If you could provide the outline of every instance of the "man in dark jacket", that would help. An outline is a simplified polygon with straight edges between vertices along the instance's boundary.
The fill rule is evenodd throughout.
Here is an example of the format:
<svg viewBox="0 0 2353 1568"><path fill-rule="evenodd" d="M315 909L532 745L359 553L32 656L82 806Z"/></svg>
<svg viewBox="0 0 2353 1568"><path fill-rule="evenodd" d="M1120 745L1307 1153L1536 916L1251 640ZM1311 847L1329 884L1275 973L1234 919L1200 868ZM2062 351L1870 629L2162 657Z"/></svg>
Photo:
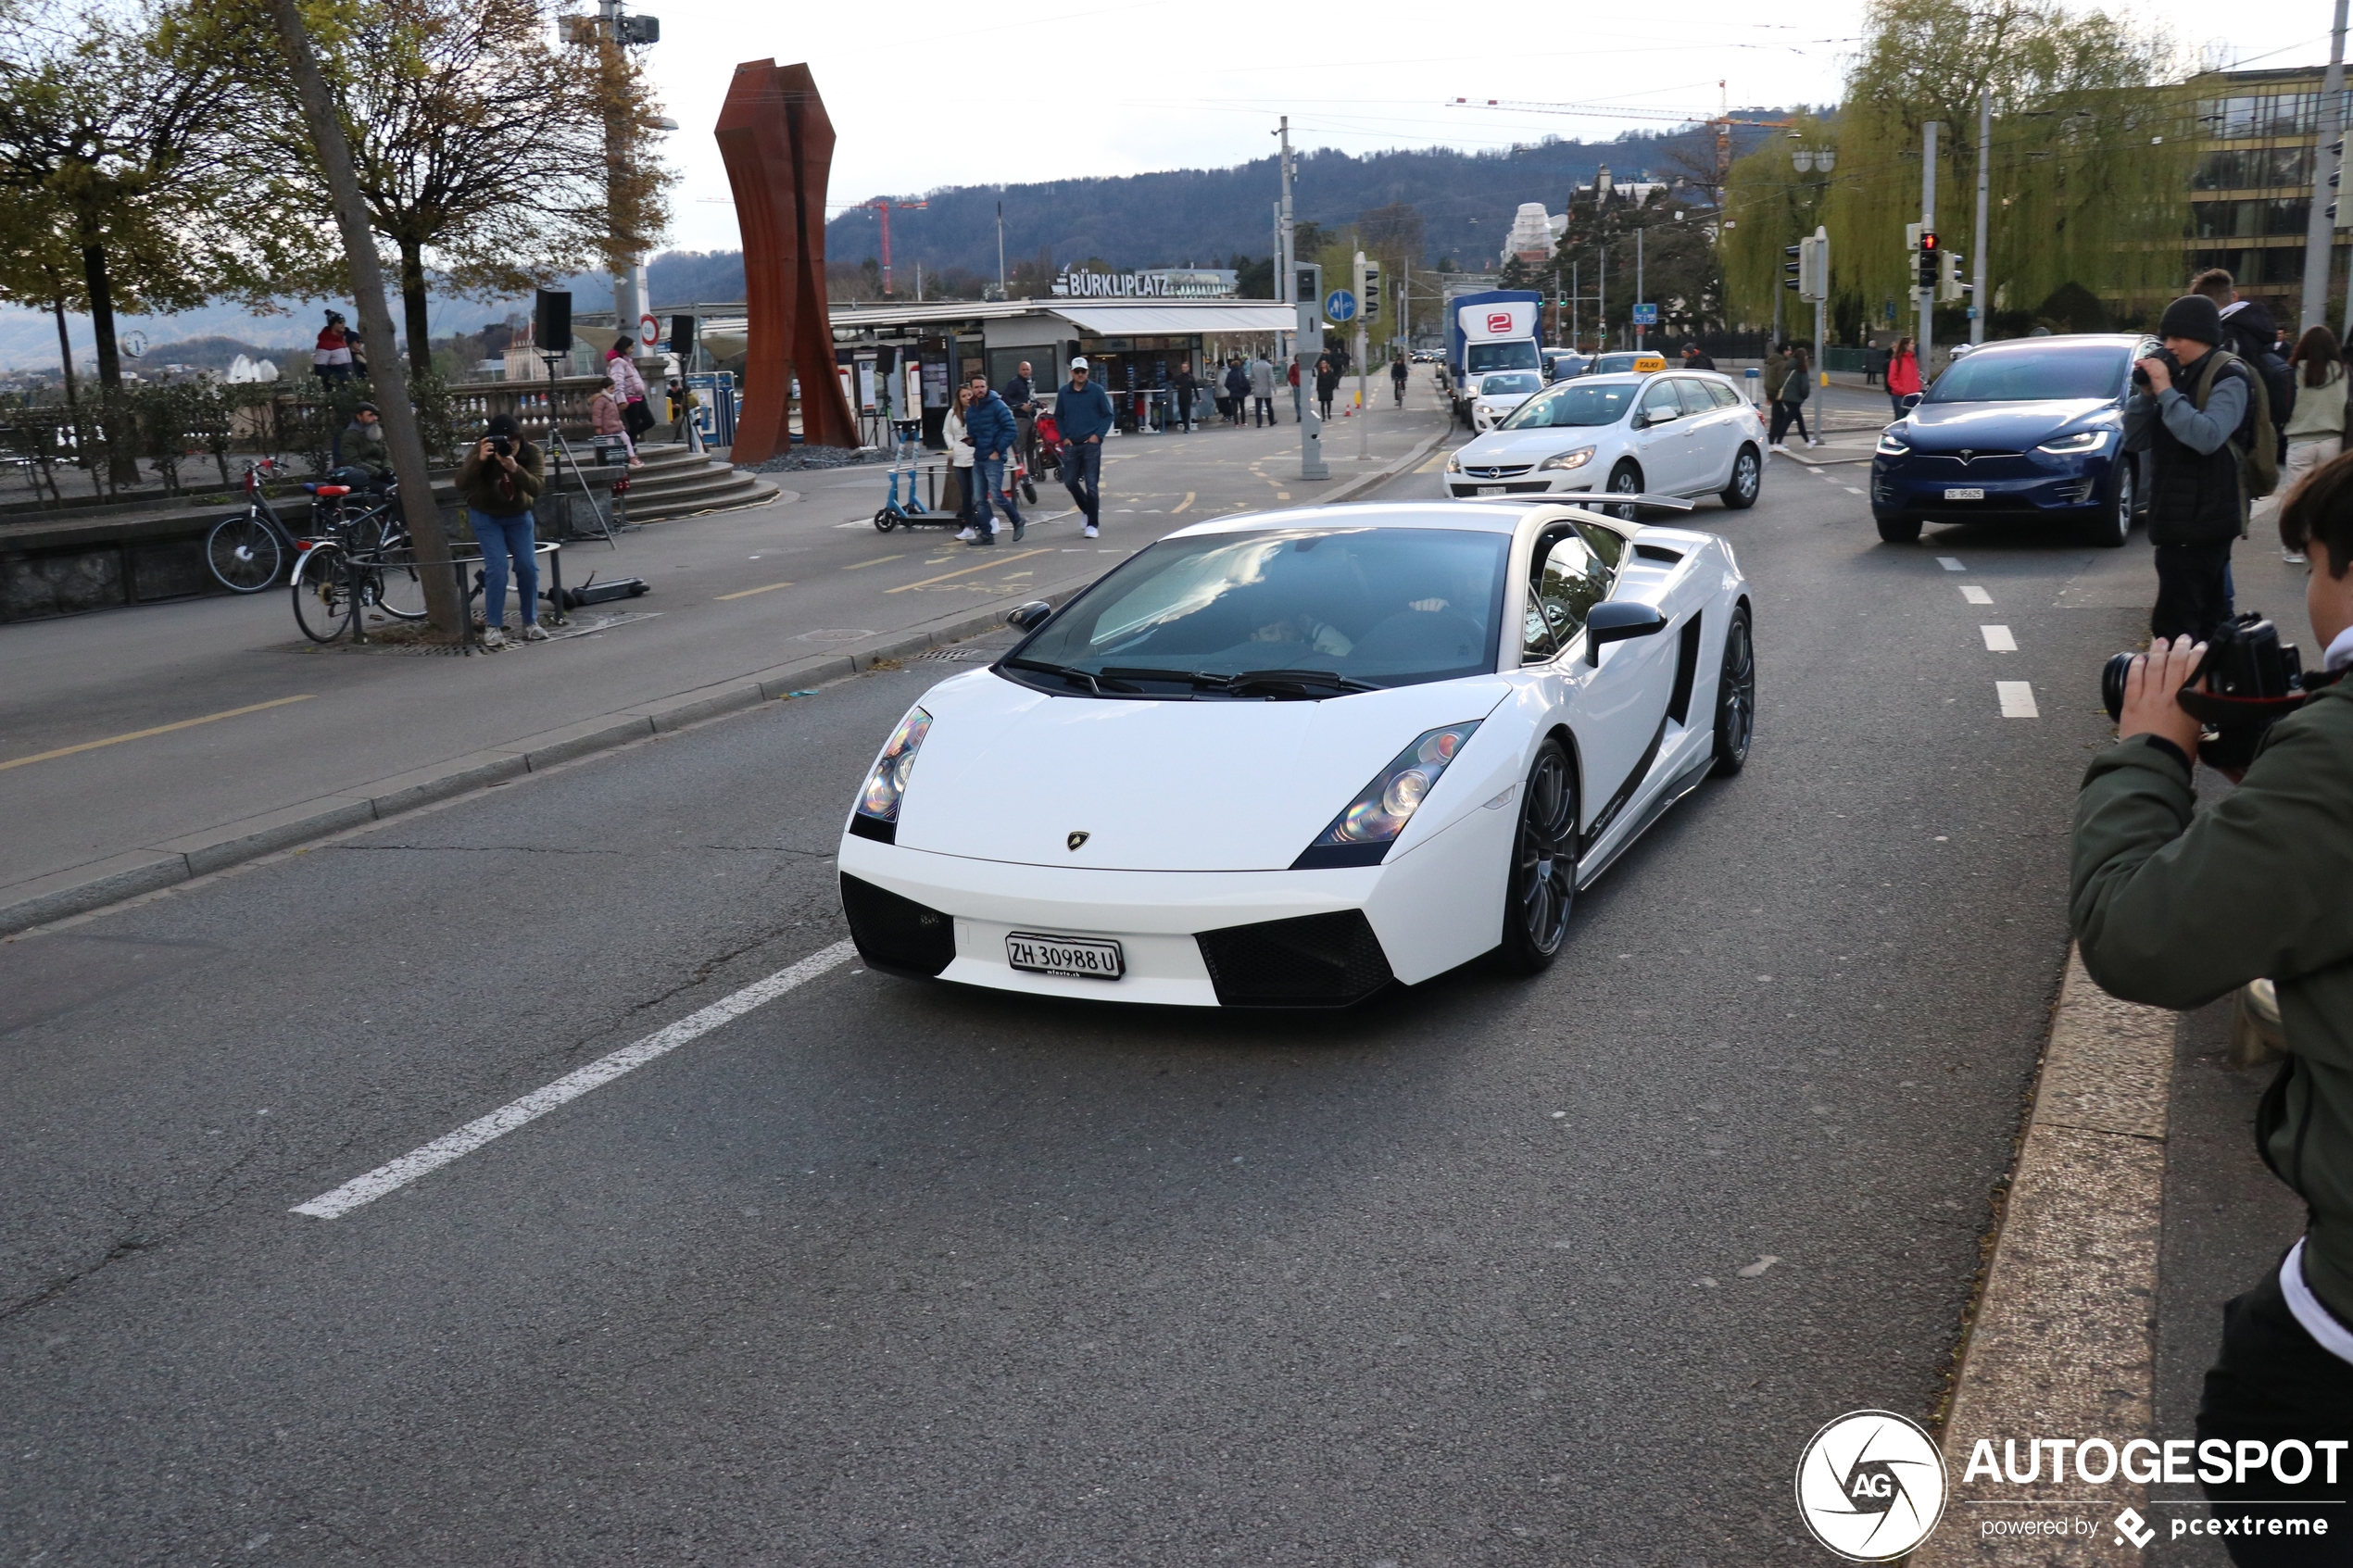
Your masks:
<svg viewBox="0 0 2353 1568"><path fill-rule="evenodd" d="M1695 343L1687 342L1681 348L1682 367L1687 370L1714 371L1717 368L1711 357L1705 354Z"/></svg>
<svg viewBox="0 0 2353 1568"><path fill-rule="evenodd" d="M1182 360L1171 378L1170 385L1174 393L1177 420L1182 429L1189 433L1192 428L1192 410L1202 384L1192 371L1189 360Z"/></svg>
<svg viewBox="0 0 2353 1568"><path fill-rule="evenodd" d="M2242 299L2235 290L2233 276L2223 269L2209 269L2196 275L2191 291L2214 300L2224 332L2218 344L2234 354L2262 377L2269 400L2269 412L2279 441L2279 456L2284 462L2286 444L2284 433L2295 398L2295 379L2277 344L2281 333L2268 307L2260 300Z"/></svg>
<svg viewBox="0 0 2353 1568"><path fill-rule="evenodd" d="M1249 373L1239 358L1229 359L1223 384L1227 399L1228 422L1239 427L1248 413L1251 384Z"/></svg>
<svg viewBox="0 0 2353 1568"><path fill-rule="evenodd" d="M1114 409L1107 392L1091 383L1091 367L1083 357L1070 361L1070 381L1057 395L1054 415L1062 438L1062 472L1064 483L1085 516L1084 537L1098 537L1100 522L1100 483L1102 438L1114 428Z"/></svg>
<svg viewBox="0 0 2353 1568"><path fill-rule="evenodd" d="M1013 414L1017 424L1017 450L1025 464L1034 470L1036 446L1035 421L1037 408L1030 364L1025 360L1017 366L1016 372L1000 390L1001 398Z"/></svg>
<svg viewBox="0 0 2353 1568"><path fill-rule="evenodd" d="M2168 355L2141 359L2125 415L2126 449L2150 453L2149 538L2155 548L2158 587L2150 624L2156 637L2207 637L2228 614L2226 581L2231 543L2243 531L2246 502L2240 464L2253 436L2253 383L2247 368L2232 357L2208 364L2223 334L2219 310L2208 296L2193 293L2173 301L2158 324Z"/></svg>
<svg viewBox="0 0 2353 1568"><path fill-rule="evenodd" d="M2346 1562L2344 1510L2313 1504L2345 1496L2353 1473L2353 679L2329 686L2269 730L2232 795L2205 811L2194 811L2192 764L2201 727L2174 699L2206 650L2182 638L2133 661L2116 744L2092 762L2078 797L2070 913L2086 971L2111 996L2183 1011L2201 1007L2259 977L2275 983L2287 1059L2257 1114L2257 1144L2267 1164L2309 1207L2306 1233L2275 1270L2227 1306L2219 1361L2206 1376L2196 1436L2238 1446L2251 1442L2316 1456L2299 1485L2261 1464L2206 1488L2217 1519L2257 1516L2257 1526L2225 1537L2240 1568ZM2343 459L2320 470L2280 513L2282 545L2310 556L2307 608L2328 671L2353 667L2353 465ZM2327 1550L2306 1531L2274 1537L2271 1518L2326 1519Z"/></svg>
<svg viewBox="0 0 2353 1568"><path fill-rule="evenodd" d="M359 404L338 444L338 467L329 477L335 482L380 489L393 481L394 470L377 407L372 403Z"/></svg>
<svg viewBox="0 0 2353 1568"><path fill-rule="evenodd" d="M1012 522L1014 541L1023 540L1026 526L1005 479L1019 434L1018 421L1005 400L988 388L985 375L975 374L971 380L972 401L965 413L966 432L975 450L974 481L976 491L973 546L994 546L996 530L991 502L1000 502Z"/></svg>

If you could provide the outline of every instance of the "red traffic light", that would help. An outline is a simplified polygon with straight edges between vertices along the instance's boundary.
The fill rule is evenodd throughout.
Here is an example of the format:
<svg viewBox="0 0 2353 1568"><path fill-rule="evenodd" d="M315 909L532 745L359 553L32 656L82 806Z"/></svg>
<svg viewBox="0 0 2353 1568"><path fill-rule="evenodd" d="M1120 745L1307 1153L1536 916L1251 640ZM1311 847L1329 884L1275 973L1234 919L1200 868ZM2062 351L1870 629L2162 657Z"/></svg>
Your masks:
<svg viewBox="0 0 2353 1568"><path fill-rule="evenodd" d="M1925 253L1938 251L1940 247L1938 236L1934 232L1923 232L1920 237L1920 250Z"/></svg>

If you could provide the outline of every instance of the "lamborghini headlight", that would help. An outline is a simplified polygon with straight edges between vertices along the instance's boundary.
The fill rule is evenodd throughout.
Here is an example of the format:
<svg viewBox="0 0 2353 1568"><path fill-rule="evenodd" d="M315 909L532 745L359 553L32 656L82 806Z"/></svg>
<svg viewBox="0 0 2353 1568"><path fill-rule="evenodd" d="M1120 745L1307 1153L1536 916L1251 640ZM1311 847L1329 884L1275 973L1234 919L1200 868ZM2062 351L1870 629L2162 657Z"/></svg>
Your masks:
<svg viewBox="0 0 2353 1568"><path fill-rule="evenodd" d="M1426 732L1396 756L1332 822L1294 863L1292 870L1378 864L1480 721L1472 721Z"/></svg>
<svg viewBox="0 0 2353 1568"><path fill-rule="evenodd" d="M856 815L877 822L895 823L918 751L933 721L931 715L918 707L901 720L872 770L858 801Z"/></svg>

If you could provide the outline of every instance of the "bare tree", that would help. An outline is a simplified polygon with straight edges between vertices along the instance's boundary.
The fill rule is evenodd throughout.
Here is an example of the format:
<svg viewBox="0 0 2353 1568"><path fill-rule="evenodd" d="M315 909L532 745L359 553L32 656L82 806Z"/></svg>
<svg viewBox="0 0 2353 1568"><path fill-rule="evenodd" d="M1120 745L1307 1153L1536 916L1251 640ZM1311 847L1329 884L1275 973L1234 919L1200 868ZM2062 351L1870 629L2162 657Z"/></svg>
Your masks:
<svg viewBox="0 0 2353 1568"><path fill-rule="evenodd" d="M658 115L643 75L623 51L608 46L567 47L555 42L555 15L539 0L422 0L392 7L353 1L336 6L334 27L319 30L324 66L373 229L396 254L410 364L422 374L430 369L429 277L458 295L511 295L600 261L611 266L648 248L666 222L663 195L670 178L648 152ZM288 180L323 192L315 150L294 104L285 101L267 132L272 160Z"/></svg>

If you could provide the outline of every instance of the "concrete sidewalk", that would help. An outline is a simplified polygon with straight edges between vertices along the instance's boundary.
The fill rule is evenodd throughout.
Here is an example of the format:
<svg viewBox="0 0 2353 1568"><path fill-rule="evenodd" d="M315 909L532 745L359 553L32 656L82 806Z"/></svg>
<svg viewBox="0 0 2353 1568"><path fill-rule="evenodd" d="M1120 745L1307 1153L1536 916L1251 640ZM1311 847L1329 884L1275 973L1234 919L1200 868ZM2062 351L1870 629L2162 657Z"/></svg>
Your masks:
<svg viewBox="0 0 2353 1568"><path fill-rule="evenodd" d="M1374 458L1357 462L1355 420L1327 427L1328 482L1298 481L1296 425L1120 439L1104 460L1102 538L1085 540L1061 487L1042 484L1026 540L970 550L937 528L878 533L872 525L885 477L873 467L786 475L801 487L773 504L625 535L620 549L568 549L565 580L639 575L656 591L576 613L581 633L481 658L425 657L394 646L318 648L296 636L283 591L11 626L0 632L15 679L0 706L0 808L17 830L0 838L0 933L55 920L400 810L736 709L785 697L820 682L996 626L1013 603L1066 596L1161 533L1220 512L1340 501L1426 458L1449 434L1441 408L1376 409L1362 418Z"/></svg>

